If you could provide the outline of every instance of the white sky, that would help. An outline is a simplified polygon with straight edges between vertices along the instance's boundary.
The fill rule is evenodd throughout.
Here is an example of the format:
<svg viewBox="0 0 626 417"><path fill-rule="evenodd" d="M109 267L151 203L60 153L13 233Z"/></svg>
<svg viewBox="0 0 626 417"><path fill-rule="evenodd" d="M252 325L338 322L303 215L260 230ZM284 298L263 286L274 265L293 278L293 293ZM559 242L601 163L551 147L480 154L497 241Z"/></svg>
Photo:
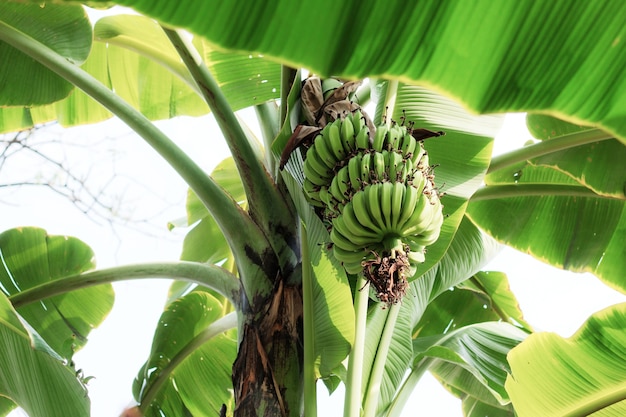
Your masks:
<svg viewBox="0 0 626 417"><path fill-rule="evenodd" d="M95 187L105 183L113 168L118 178L105 194L119 203L119 212L134 219L149 219L138 226L110 225L98 219L99 224L85 216L65 199L43 188L0 189L0 202L3 214L0 218L0 231L15 227L29 225L42 227L52 234L65 234L79 237L95 250L99 268L131 263L178 259L184 233L166 231L166 222L183 216L186 187L181 179L140 139L134 136L118 121L63 132L64 141L89 145L85 148L66 147L62 150L52 147L50 152L56 152L80 172L89 173L88 183ZM162 309L169 282L164 280L115 283L116 305L104 324L90 334L87 346L74 357L78 368L82 368L86 376L96 376L89 384L93 417L118 416L124 408L132 404L131 383L148 354L155 325ZM508 273L512 289L516 293L527 320L538 330L552 331L568 337L595 311L626 300L625 296L610 289L590 274L575 274L554 269L516 251L506 249L485 269L500 270ZM227 148L218 134L209 138L206 132L214 132L215 125L211 117L164 122L159 125L203 167L210 171L227 153ZM428 374L423 379L403 414L408 417L419 409L422 416L457 417L462 415L459 402L450 395ZM523 115L508 115L496 146L496 153L521 146L530 136L525 131ZM35 158L19 160L15 158L0 171L0 184L13 181L21 175L47 172ZM343 409L343 391L339 390L329 399L324 397L325 389L320 385L320 415L340 416ZM18 410L10 416L25 415Z"/></svg>

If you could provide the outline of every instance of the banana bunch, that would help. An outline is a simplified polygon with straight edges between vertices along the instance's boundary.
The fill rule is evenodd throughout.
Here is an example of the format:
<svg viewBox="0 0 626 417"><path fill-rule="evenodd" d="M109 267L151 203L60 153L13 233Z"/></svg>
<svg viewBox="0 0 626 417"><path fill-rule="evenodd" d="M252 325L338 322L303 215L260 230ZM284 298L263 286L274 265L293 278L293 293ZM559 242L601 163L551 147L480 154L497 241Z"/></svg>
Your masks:
<svg viewBox="0 0 626 417"><path fill-rule="evenodd" d="M376 132L370 132L359 109L326 125L306 152L304 164L304 191L308 200L318 211L329 226L334 255L341 262L348 273L355 274L363 272L374 287L380 300L391 304L400 300L406 288L406 276L414 273L418 264L424 262L425 247L437 241L443 221L442 208L434 181L433 171L421 142L411 135L411 129L393 122L376 127Z"/></svg>

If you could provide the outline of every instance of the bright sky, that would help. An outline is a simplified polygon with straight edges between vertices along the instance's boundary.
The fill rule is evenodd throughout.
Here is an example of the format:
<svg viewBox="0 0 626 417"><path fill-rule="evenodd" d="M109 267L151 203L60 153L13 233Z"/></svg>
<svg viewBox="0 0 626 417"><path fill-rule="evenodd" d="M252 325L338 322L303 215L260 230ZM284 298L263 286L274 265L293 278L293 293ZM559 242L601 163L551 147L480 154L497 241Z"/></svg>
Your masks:
<svg viewBox="0 0 626 417"><path fill-rule="evenodd" d="M107 182L113 169L118 177L104 193L118 203L120 213L133 219L148 219L144 223L112 226L101 219L89 219L65 199L44 188L0 189L0 202L3 214L0 218L0 231L15 227L30 225L45 228L49 233L78 236L95 250L99 267L150 261L176 260L180 253L183 231L166 231L167 221L183 217L186 188L182 180L140 139L132 135L121 123L115 121L95 126L73 129L62 134L65 141L86 146L63 146L47 145L49 151L61 156L76 172L88 175L87 182L95 189ZM96 376L89 384L93 417L118 416L124 408L132 404L131 383L149 353L152 334L162 308L169 282L164 280L115 283L116 305L104 324L90 334L87 346L75 356L75 362L86 376ZM626 301L626 297L608 288L591 275L563 272L542 264L523 254L507 249L485 269L504 271L508 273L512 289L517 295L526 318L536 329L556 332L563 336L570 336L591 313L614 304ZM227 153L227 148L219 136L209 137L215 126L211 118L189 119L159 123L167 133L203 167L210 171ZM403 415L415 415L415 410L420 408L422 416L461 417L460 404L427 374L419 385ZM496 145L496 153L520 146L529 138L522 115L509 115ZM48 172L39 159L24 155L24 159L9 160L0 173L0 184L14 181L24 175L39 173L45 178ZM329 399L323 396L325 389L320 385L320 415L340 416L343 405L343 391L339 390ZM25 415L18 410L10 416Z"/></svg>

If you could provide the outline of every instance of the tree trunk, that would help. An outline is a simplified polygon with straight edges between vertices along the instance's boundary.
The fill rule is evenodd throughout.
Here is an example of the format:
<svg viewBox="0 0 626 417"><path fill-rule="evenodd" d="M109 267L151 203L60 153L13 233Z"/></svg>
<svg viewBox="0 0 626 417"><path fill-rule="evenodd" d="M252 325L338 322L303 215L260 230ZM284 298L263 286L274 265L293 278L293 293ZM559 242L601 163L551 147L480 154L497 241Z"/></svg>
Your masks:
<svg viewBox="0 0 626 417"><path fill-rule="evenodd" d="M242 335L237 358L233 366L233 381L235 404L234 416L239 417L273 417L302 416L303 382L303 354L302 289L300 285L296 286L286 284L284 277L278 276L272 296L267 298L260 313L244 312L246 318L242 326Z"/></svg>

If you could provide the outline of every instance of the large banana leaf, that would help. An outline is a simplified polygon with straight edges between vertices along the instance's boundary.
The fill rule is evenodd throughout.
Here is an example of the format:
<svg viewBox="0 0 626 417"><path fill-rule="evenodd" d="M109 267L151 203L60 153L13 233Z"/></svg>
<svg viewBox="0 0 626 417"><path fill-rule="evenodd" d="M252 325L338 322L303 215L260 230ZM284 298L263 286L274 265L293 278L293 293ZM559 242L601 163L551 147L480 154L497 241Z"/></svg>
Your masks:
<svg viewBox="0 0 626 417"><path fill-rule="evenodd" d="M0 270L0 287L6 295L14 295L41 284L89 270L95 267L92 250L83 242L73 237L48 235L42 228L17 228L0 233L0 252L2 263ZM86 343L89 332L100 324L112 308L114 297L112 285L106 284L63 294L19 307L17 311L37 332L57 354L69 361L75 352Z"/></svg>
<svg viewBox="0 0 626 417"><path fill-rule="evenodd" d="M172 45L156 22L143 16L118 15L101 18L96 24L94 30L95 41L90 52L88 46L79 62L85 61L81 67L152 120L171 118L180 115L200 116L209 112L208 107L198 95L199 91ZM280 66L257 55L224 53L217 51L199 37L195 41L196 46L235 110L261 103L279 97ZM65 88L63 96L38 101L45 104L61 99L69 94L67 98L50 105L21 107L16 106L32 103L13 93L9 107L0 108L0 132L29 128L35 124L56 120L65 126L93 123L109 119L112 115L98 103L79 90L71 90L72 86L63 81ZM45 27L56 24L56 20L47 21L67 12L68 19L73 17L74 8L54 6L56 13L44 14L38 6L13 5L24 9L23 14L29 17L41 27ZM10 84L19 87L21 91L37 91L31 86L24 88L24 73L19 66L11 65L4 73L17 79ZM46 40L53 48L58 41L60 47L68 42L63 38L48 40L34 33L32 36L41 41ZM87 23L88 38L91 43L91 30L82 10L79 6L82 19ZM3 53L0 48L0 57L8 59L12 57ZM23 57L18 52L11 48L11 54ZM11 94L10 90L3 90L2 94ZM42 69L44 75L50 72ZM78 31L75 36L82 36Z"/></svg>
<svg viewBox="0 0 626 417"><path fill-rule="evenodd" d="M493 408L501 415L506 415L512 412L509 402L509 396L504 387L508 372L508 365L506 357L509 351L526 338L526 333L508 323L489 322L470 325L450 332L417 356L416 361L416 367L420 366L422 361L428 362L430 371L450 390L465 402L476 403ZM463 405L468 408L468 403Z"/></svg>
<svg viewBox="0 0 626 417"><path fill-rule="evenodd" d="M28 326L12 307L4 294L0 294L0 365L0 412L7 412L12 406L11 401L20 406L31 416L44 416L55 417L68 416L85 417L89 416L89 400L86 389L78 379L73 369L65 365L62 360L40 337L33 329Z"/></svg>
<svg viewBox="0 0 626 417"><path fill-rule="evenodd" d="M44 7L34 3L26 4L7 1L0 3L0 20L37 39L70 61L80 65L85 60L91 47L92 35L91 26L82 7L77 5L65 6L49 4ZM43 66L0 40L0 106L13 106L17 105L28 106L51 103L67 96L73 88L71 84Z"/></svg>
<svg viewBox="0 0 626 417"><path fill-rule="evenodd" d="M626 10L620 0L585 2L559 1L539 2L528 0L509 2L447 0L438 2L381 2L374 0L349 0L339 4L330 0L306 0L296 5L288 1L257 1L253 5L235 2L229 3L213 0L172 2L168 0L121 0L116 3L128 6L171 25L187 28L220 47L240 51L255 51L297 67L304 66L320 74L350 77L383 76L428 85L456 97L472 109L483 113L532 110L543 111L600 126L626 140L626 55L625 50Z"/></svg>
<svg viewBox="0 0 626 417"><path fill-rule="evenodd" d="M593 415L598 417L626 415L626 383L624 377L626 373L626 334L623 330L626 326L626 304L619 304L596 313L570 338L566 339L552 333L535 333L511 352L508 357L512 373L507 379L506 386L518 416L568 417Z"/></svg>
<svg viewBox="0 0 626 417"><path fill-rule="evenodd" d="M224 317L225 305L206 291L197 290L169 304L160 319L154 337L150 355L134 383L133 388L134 395L145 411L145 417L165 415L187 415L185 412L195 416L214 416L218 414L222 404L232 405L231 376L231 365L236 357L237 341L232 332L224 332L236 326L236 318L233 313Z"/></svg>
<svg viewBox="0 0 626 417"><path fill-rule="evenodd" d="M626 290L626 248L623 243L626 239L626 200L623 187L626 182L626 172L623 168L626 148L621 142L610 139L558 151L494 171L485 178L486 187L508 186L512 192L507 194L492 193L490 199L471 201L468 212L473 221L500 241L558 267L574 271L590 271L609 285L621 291ZM539 136L547 142L563 137L560 133L567 134L589 130L550 118L533 117L530 121ZM570 186L569 192L560 195L555 186Z"/></svg>

